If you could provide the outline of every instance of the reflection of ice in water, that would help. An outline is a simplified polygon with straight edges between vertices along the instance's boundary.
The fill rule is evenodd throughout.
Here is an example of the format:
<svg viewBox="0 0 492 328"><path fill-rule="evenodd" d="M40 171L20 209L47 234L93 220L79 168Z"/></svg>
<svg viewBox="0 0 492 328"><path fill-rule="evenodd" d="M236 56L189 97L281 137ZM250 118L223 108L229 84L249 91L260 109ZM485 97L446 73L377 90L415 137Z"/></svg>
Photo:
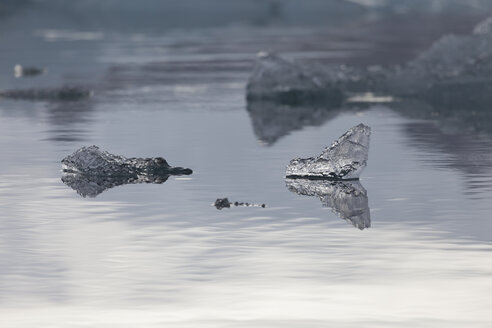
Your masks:
<svg viewBox="0 0 492 328"><path fill-rule="evenodd" d="M323 105L317 106L294 106L268 101L255 101L247 103L247 110L249 114L255 135L259 140L268 145L272 145L280 138L294 131L299 130L306 126L320 126L334 118L340 113L340 109L328 108Z"/></svg>
<svg viewBox="0 0 492 328"><path fill-rule="evenodd" d="M286 185L289 190L300 195L315 196L319 197L323 205L332 209L338 216L362 230L371 226L370 213L367 192L363 186L357 181L336 181L318 180L296 179L286 179Z"/></svg>
<svg viewBox="0 0 492 328"><path fill-rule="evenodd" d="M167 181L170 175L150 176L129 177L115 176L90 176L78 174L66 173L60 178L65 184L75 190L80 195L83 197L95 197L97 196L106 190L121 185L143 183L148 183L161 184Z"/></svg>

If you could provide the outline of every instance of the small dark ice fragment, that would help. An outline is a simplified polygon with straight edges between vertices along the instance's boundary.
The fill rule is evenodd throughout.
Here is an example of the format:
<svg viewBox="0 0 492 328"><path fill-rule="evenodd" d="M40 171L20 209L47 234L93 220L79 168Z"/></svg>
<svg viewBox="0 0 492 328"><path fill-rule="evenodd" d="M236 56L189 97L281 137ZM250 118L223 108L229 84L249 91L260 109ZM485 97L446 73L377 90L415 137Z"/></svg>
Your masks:
<svg viewBox="0 0 492 328"><path fill-rule="evenodd" d="M214 206L219 210L221 210L223 208L230 208L230 204L231 204L228 199L229 198L219 198L215 201ZM237 202L236 203L237 205Z"/></svg>
<svg viewBox="0 0 492 328"><path fill-rule="evenodd" d="M218 209L220 210L224 208L230 208L232 204L237 207L239 206L254 207L260 207L264 208L267 206L264 204L256 204L245 202L241 202L235 201L234 203L230 202L229 202L228 198L218 198L213 205Z"/></svg>

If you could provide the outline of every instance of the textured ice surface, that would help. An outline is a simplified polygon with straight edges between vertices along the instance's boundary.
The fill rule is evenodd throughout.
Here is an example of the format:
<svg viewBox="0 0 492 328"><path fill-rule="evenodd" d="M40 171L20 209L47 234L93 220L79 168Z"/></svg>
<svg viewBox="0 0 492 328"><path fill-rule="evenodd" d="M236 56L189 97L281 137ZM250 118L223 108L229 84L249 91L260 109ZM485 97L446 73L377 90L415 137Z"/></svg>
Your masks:
<svg viewBox="0 0 492 328"><path fill-rule="evenodd" d="M319 180L297 179L286 179L286 185L289 190L300 195L315 196L319 197L323 205L330 208L341 218L351 223L356 227L362 230L371 226L370 211L368 203L368 199L367 192L363 186L357 181L335 181Z"/></svg>
<svg viewBox="0 0 492 328"><path fill-rule="evenodd" d="M97 146L81 147L71 155L65 157L62 161L63 172L62 181L77 191L80 195L84 196L94 197L105 190L113 187L119 185L131 183L164 183L170 175L188 175L192 173L192 170L179 167L171 167L162 157L150 158L127 158L123 156L114 155L105 151L101 151Z"/></svg>
<svg viewBox="0 0 492 328"><path fill-rule="evenodd" d="M371 129L362 123L349 130L318 156L304 159L299 158L291 160L287 167L286 174L286 178L334 179L358 179L360 174L367 164Z"/></svg>
<svg viewBox="0 0 492 328"><path fill-rule="evenodd" d="M179 167L171 167L162 157L148 158L128 158L121 156L111 154L105 151L101 151L97 146L81 147L71 155L67 156L62 161L64 172L76 173L90 175L119 176L133 176L159 174L191 174L192 170Z"/></svg>

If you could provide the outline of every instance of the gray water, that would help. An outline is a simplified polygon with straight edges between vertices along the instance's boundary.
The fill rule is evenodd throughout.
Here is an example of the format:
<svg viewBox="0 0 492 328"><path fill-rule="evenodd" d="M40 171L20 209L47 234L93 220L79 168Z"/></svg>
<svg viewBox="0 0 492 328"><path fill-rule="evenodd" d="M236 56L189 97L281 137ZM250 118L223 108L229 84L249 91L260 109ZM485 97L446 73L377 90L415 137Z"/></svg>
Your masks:
<svg viewBox="0 0 492 328"><path fill-rule="evenodd" d="M384 24L334 27L237 24L206 28L180 27L121 33L111 28L97 29L69 18L59 19L32 9L14 14L0 21L0 89L83 85L95 90L92 98L77 102L41 102L0 100L0 327L489 327L492 286L492 139L486 128L488 112L463 120L453 112L448 115L411 104L403 110L392 103L346 108L247 108L244 90L257 50L277 50L288 56L330 64L353 63L402 62L432 42L432 35L405 34L406 42L401 42L402 35L378 34ZM369 163L359 182L367 190L371 220L369 228L360 230L323 205L318 197L299 195L286 189L285 167L291 158L316 155L349 128L362 122L373 127ZM172 165L193 168L192 176L171 177L163 184L129 184L108 189L94 197L83 197L61 181L61 159L80 147L94 144L112 153L132 157L164 157ZM48 73L34 78L15 79L12 67L18 63L49 68ZM211 204L220 196L239 202L265 203L267 207L240 207L218 210ZM460 31L472 26L467 20L457 20L452 26ZM450 29L447 20L434 29Z"/></svg>

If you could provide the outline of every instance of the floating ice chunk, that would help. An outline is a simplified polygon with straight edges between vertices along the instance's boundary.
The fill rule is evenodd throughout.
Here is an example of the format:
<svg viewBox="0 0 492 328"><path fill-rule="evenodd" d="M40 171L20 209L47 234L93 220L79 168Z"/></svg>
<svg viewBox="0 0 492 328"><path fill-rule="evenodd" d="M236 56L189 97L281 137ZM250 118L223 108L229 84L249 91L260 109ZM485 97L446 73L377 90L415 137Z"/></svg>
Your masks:
<svg viewBox="0 0 492 328"><path fill-rule="evenodd" d="M329 179L335 180L348 179L358 179L360 174L367 164L371 129L363 124L359 124L349 130L318 156L305 159L298 158L290 161L286 171L286 178Z"/></svg>
<svg viewBox="0 0 492 328"><path fill-rule="evenodd" d="M296 179L286 179L286 185L289 190L300 195L315 196L319 197L323 205L330 208L341 218L352 223L352 225L362 230L371 226L370 211L368 203L368 199L367 192L363 186L357 181L336 181L318 180Z"/></svg>
<svg viewBox="0 0 492 328"><path fill-rule="evenodd" d="M191 174L193 170L180 167L171 167L162 157L148 158L128 158L121 156L111 154L105 151L101 151L97 146L81 147L71 155L67 156L62 161L64 172L92 175L131 176L158 174L169 174L184 175Z"/></svg>
<svg viewBox="0 0 492 328"><path fill-rule="evenodd" d="M131 183L164 183L170 175L187 175L192 174L192 170L180 167L171 167L162 157L150 158L127 158L123 156L114 155L101 150L96 146L82 147L62 160L63 172L62 181L74 189L83 196L87 196L94 197L105 190L114 186Z"/></svg>
<svg viewBox="0 0 492 328"><path fill-rule="evenodd" d="M342 102L342 94L340 90L334 86L319 78L314 72L310 72L299 64L276 55L277 54L262 52L258 54L258 58L252 74L249 79L247 86L247 96L248 100L273 100L285 103L292 103L320 101L327 102L338 105Z"/></svg>
<svg viewBox="0 0 492 328"><path fill-rule="evenodd" d="M224 208L230 208L231 202L229 202L228 198L218 198L213 205L219 210L223 209Z"/></svg>
<svg viewBox="0 0 492 328"><path fill-rule="evenodd" d="M365 68L352 67L343 65L327 67L314 63L300 63L271 53L261 52L258 56L256 64L247 84L247 98L249 102L265 100L288 104L296 104L317 103L321 104L326 108L340 107L345 97L347 92L365 92L369 90L384 88L384 83L389 73L388 69L378 66L373 66Z"/></svg>
<svg viewBox="0 0 492 328"><path fill-rule="evenodd" d="M477 25L472 35L446 35L434 43L430 48L402 67L395 70L394 74L390 75L387 82L388 90L394 94L414 96L414 95L433 98L431 102L438 102L445 105L452 104L457 97L456 91L470 86L464 94L465 99L483 98L490 105L490 87L483 91L480 86L492 83L492 33L490 33L492 17ZM459 98L464 97L458 94Z"/></svg>
<svg viewBox="0 0 492 328"><path fill-rule="evenodd" d="M370 92L378 96L378 100L386 100L418 98L438 107L448 107L458 103L474 102L472 106L489 107L492 102L490 95L492 88L492 16L478 25L472 35L448 35L443 37L412 61L400 66L381 67L377 66L364 68L345 66L324 66L314 63L297 63L272 54L261 54L247 86L248 102L265 99L277 102L311 104L322 98L324 106L330 107L330 102L339 104L345 100L353 102L354 94ZM368 100L358 97L358 103Z"/></svg>

